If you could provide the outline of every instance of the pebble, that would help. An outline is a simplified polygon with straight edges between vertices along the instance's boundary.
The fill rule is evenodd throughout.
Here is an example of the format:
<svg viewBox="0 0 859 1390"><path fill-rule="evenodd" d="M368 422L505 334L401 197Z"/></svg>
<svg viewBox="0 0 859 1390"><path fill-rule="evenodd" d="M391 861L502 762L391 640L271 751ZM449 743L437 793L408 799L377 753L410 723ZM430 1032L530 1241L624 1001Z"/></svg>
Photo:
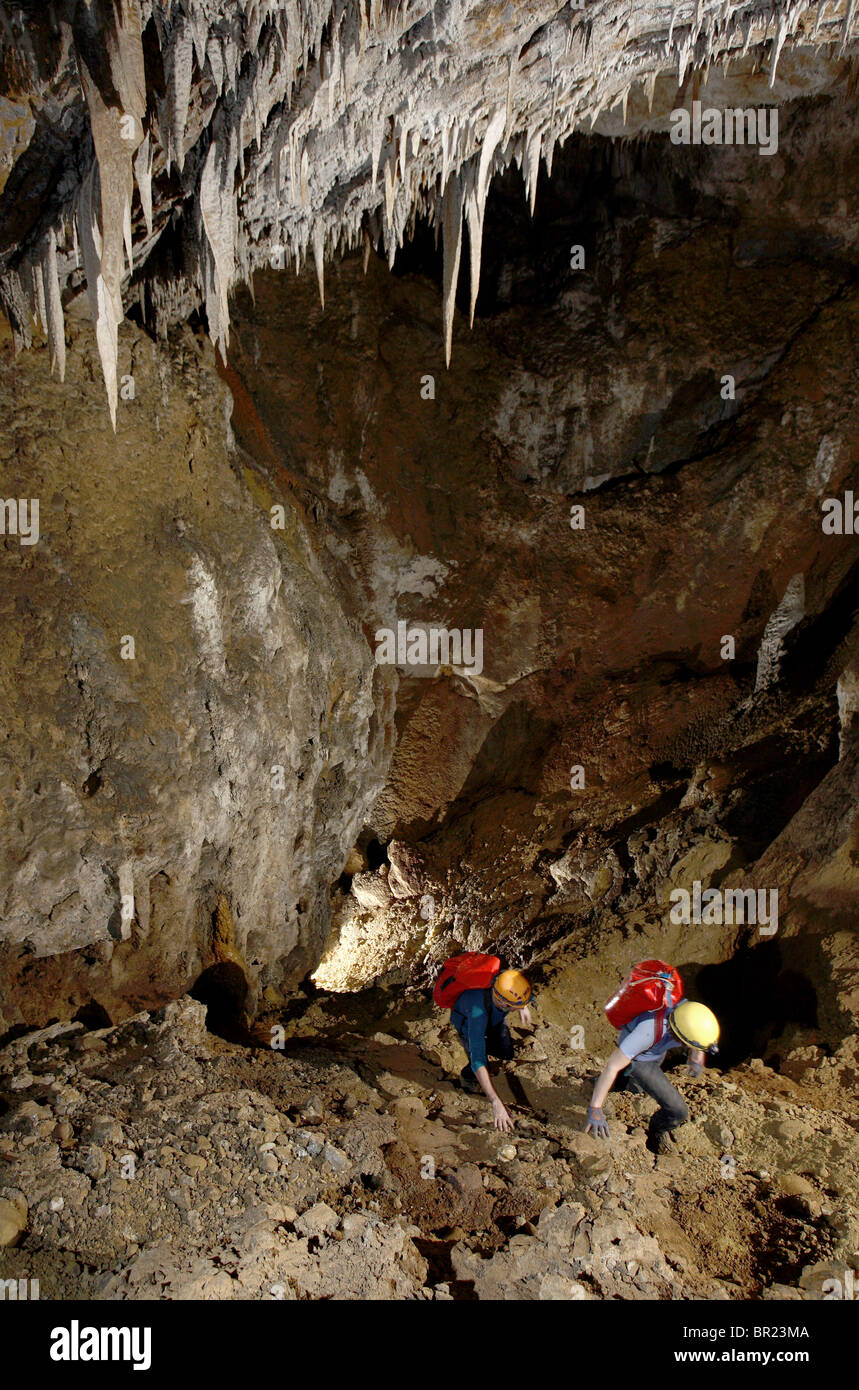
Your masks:
<svg viewBox="0 0 859 1390"><path fill-rule="evenodd" d="M107 1157L103 1150L98 1145L93 1145L84 1151L82 1167L84 1172L89 1176L97 1179L105 1175L107 1167Z"/></svg>
<svg viewBox="0 0 859 1390"><path fill-rule="evenodd" d="M324 1145L308 1131L304 1130L299 1130L294 1133L294 1138L299 1156L307 1156L314 1157L321 1153Z"/></svg>
<svg viewBox="0 0 859 1390"><path fill-rule="evenodd" d="M344 1172L351 1166L348 1157L340 1150L329 1143L326 1143L323 1150L324 1161L330 1166L335 1173L340 1173Z"/></svg>
<svg viewBox="0 0 859 1390"><path fill-rule="evenodd" d="M806 1179L794 1173L784 1173L777 1180L778 1186L782 1193L789 1196L805 1197L814 1195L815 1189L812 1183Z"/></svg>
<svg viewBox="0 0 859 1390"><path fill-rule="evenodd" d="M502 1147L499 1152L499 1158L506 1162L512 1161L517 1155L517 1151L514 1145L509 1144Z"/></svg>
<svg viewBox="0 0 859 1390"><path fill-rule="evenodd" d="M207 1161L205 1157L195 1154L186 1154L181 1157L180 1161L187 1171L194 1173L199 1172L207 1167Z"/></svg>
<svg viewBox="0 0 859 1390"><path fill-rule="evenodd" d="M72 1126L68 1120L59 1120L54 1128L53 1135L59 1145L64 1148L68 1147L73 1143L74 1137L74 1131Z"/></svg>
<svg viewBox="0 0 859 1390"><path fill-rule="evenodd" d="M324 1202L319 1202L303 1213L295 1222L296 1229L303 1235L308 1237L331 1233L336 1230L340 1223L340 1217L333 1209Z"/></svg>
<svg viewBox="0 0 859 1390"><path fill-rule="evenodd" d="M120 1124L109 1116L102 1115L95 1118L91 1124L90 1131L93 1141L98 1145L120 1145L123 1140L123 1132Z"/></svg>

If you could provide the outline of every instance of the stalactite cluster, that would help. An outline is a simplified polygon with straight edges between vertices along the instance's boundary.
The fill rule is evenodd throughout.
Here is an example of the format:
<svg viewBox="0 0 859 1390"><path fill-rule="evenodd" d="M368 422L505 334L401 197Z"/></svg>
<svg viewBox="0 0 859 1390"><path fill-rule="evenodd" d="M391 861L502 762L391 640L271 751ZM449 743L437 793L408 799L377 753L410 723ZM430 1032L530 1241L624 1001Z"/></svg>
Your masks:
<svg viewBox="0 0 859 1390"><path fill-rule="evenodd" d="M302 265L312 252L324 303L324 261L360 245L380 247L391 262L419 216L432 219L443 233L445 357L449 360L463 227L469 235L472 318L479 284L484 206L493 174L515 162L521 169L532 210L541 158L550 174L554 147L578 128L592 129L602 112L620 105L625 121L630 95L639 85L651 107L658 75L675 75L680 88L692 72L752 57L773 83L786 44L844 55L849 48L856 0L697 1L631 5L622 0L562 4L544 0L510 9L458 0L54 0L44 6L12 0L0 36L5 105L25 99L35 115L31 137L17 143L0 204L0 299L20 346L29 345L34 325L49 335L53 367L64 373L63 301L85 287L96 328L112 420L117 400L116 329L133 297L159 332L201 302L213 342L227 351L230 290L260 266Z"/></svg>

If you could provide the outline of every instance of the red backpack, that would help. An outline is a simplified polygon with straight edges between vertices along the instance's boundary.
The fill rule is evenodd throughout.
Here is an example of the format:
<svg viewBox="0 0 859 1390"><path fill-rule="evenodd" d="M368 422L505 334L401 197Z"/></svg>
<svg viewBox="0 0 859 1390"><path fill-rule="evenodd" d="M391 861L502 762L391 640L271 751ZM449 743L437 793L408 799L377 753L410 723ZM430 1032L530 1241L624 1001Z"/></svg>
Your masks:
<svg viewBox="0 0 859 1390"><path fill-rule="evenodd" d="M620 1029L642 1013L661 1010L662 1015L677 1004L683 996L683 984L678 971L665 962L657 959L649 959L635 966L629 973L618 991L605 1005L605 1014L613 1027ZM657 1021L660 1026L664 1020L661 1016Z"/></svg>
<svg viewBox="0 0 859 1390"><path fill-rule="evenodd" d="M451 1009L462 992L471 989L488 989L501 969L501 961L497 956L471 952L449 958L444 964L433 990L433 1002L441 1008Z"/></svg>

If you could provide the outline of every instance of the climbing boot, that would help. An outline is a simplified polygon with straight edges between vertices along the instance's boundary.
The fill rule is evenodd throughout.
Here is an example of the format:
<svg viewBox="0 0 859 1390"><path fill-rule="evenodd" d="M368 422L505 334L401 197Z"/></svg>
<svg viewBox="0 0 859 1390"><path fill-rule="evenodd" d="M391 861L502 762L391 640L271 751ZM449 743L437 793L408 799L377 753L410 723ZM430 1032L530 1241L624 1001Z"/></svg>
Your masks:
<svg viewBox="0 0 859 1390"><path fill-rule="evenodd" d="M647 1149L657 1155L663 1155L673 1153L676 1142L672 1134L668 1131L661 1131L649 1137L646 1145Z"/></svg>

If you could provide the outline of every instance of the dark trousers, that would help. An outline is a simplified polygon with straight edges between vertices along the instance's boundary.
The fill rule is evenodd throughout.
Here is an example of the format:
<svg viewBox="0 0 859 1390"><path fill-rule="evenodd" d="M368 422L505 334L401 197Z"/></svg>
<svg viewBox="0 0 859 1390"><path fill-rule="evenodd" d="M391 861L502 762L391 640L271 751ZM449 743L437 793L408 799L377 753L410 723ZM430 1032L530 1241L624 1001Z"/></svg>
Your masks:
<svg viewBox="0 0 859 1390"><path fill-rule="evenodd" d="M648 1128L648 1138L651 1142L661 1134L678 1128L688 1120L688 1109L682 1097L666 1077L658 1061L643 1062L636 1060L617 1077L612 1089L619 1092L625 1091L634 1094L647 1094L658 1103L659 1108L651 1117Z"/></svg>
<svg viewBox="0 0 859 1390"><path fill-rule="evenodd" d="M503 1019L501 1023L488 1029L486 1037L487 1055L502 1060L511 1060L514 1055L514 1044L508 1028L507 1020ZM477 1081L471 1066L468 1062L460 1073L461 1079L469 1081Z"/></svg>

